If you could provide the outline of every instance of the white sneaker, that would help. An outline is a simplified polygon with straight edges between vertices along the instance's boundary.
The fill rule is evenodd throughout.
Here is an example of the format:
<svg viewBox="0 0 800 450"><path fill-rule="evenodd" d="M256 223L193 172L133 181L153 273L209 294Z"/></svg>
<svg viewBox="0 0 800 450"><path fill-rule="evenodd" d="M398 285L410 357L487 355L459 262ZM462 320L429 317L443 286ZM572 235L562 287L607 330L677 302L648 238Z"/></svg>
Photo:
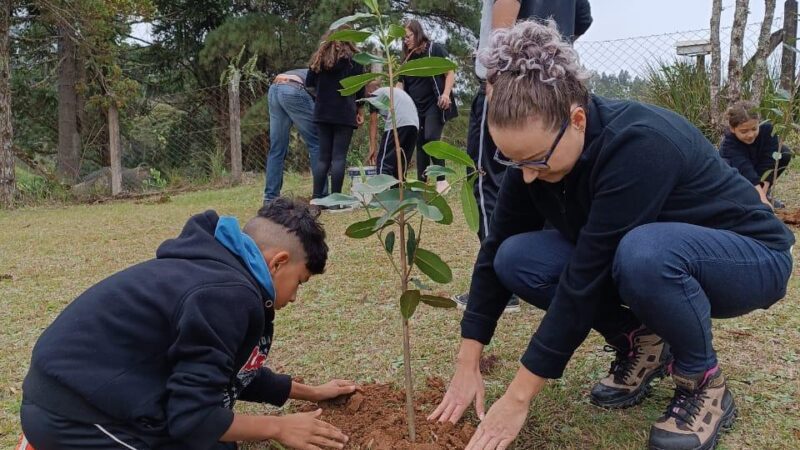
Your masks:
<svg viewBox="0 0 800 450"><path fill-rule="evenodd" d="M437 181L436 185L436 189L439 194L445 195L450 190L450 186L448 182L445 180L441 180L443 181Z"/></svg>

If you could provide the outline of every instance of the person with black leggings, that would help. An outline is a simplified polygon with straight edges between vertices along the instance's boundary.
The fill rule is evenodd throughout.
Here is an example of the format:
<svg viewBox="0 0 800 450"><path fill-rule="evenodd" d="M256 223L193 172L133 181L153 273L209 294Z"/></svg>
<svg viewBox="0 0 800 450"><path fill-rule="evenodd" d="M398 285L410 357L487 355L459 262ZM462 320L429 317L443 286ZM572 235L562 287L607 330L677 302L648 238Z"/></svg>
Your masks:
<svg viewBox="0 0 800 450"><path fill-rule="evenodd" d="M455 72L449 70L446 74L432 77L401 76L400 81L403 88L413 100L418 112L420 125L417 141L417 168L418 178L423 181L427 181L424 172L431 163L444 166L444 161L435 158L431 159L424 151L423 147L426 143L441 139L445 122L458 116L456 104L452 90L455 79ZM417 20L410 20L405 25L406 34L403 43L403 58L404 62L424 57L449 57L448 53L444 47L430 40ZM448 188L443 176L437 179L437 191L442 192Z"/></svg>
<svg viewBox="0 0 800 450"><path fill-rule="evenodd" d="M363 97L363 89L354 95L343 96L337 91L341 88L340 81L345 78L364 73L364 67L351 59L357 50L353 43L327 40L325 35L319 48L312 57L305 85L316 92L314 112L314 121L318 127L319 145L319 156L313 177L313 198L322 198L327 174L331 174L331 193L341 193L345 172L346 158L353 132L363 121L363 117L356 102L357 98Z"/></svg>

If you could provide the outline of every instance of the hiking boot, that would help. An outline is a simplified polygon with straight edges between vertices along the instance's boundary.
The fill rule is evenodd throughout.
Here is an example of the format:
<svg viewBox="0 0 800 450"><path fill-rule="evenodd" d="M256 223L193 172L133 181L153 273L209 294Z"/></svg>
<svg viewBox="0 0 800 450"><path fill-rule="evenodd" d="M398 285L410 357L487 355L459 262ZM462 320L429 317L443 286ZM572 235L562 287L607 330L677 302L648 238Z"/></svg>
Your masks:
<svg viewBox="0 0 800 450"><path fill-rule="evenodd" d="M604 349L610 352L615 352L616 356L610 367L608 376L599 381L592 389L589 400L595 405L607 408L625 408L641 403L651 390L650 383L655 379L665 377L666 369L672 358L669 346L665 341L644 327L640 327L632 332L625 334L617 345L607 345Z"/></svg>
<svg viewBox="0 0 800 450"><path fill-rule="evenodd" d="M504 310L504 313L515 313L521 311L519 296L513 295L512 296L509 301ZM468 293L457 294L450 298L455 302L458 309L462 311L466 309L468 300L469 298Z"/></svg>
<svg viewBox="0 0 800 450"><path fill-rule="evenodd" d="M649 450L710 450L715 448L721 431L726 431L731 427L736 416L736 409L732 395L726 386L725 380L719 368L717 366L703 373L692 375L685 375L675 372L672 375L676 385L675 393L663 416L656 421L651 427L649 439Z"/></svg>

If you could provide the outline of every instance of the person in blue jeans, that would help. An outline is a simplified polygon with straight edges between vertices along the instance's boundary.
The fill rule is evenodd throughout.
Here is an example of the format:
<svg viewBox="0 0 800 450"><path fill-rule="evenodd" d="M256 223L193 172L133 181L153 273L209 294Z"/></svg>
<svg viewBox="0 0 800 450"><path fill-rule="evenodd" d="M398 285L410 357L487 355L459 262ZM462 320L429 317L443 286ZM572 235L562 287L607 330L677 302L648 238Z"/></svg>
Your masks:
<svg viewBox="0 0 800 450"><path fill-rule="evenodd" d="M297 127L301 137L307 146L312 174L317 164L319 153L319 143L316 126L313 121L314 99L304 87L308 69L295 69L277 75L270 86L268 92L268 99L270 134L270 146L266 162L265 187L263 200L265 204L280 196L283 183L284 163L289 146L290 130L293 124Z"/></svg>
<svg viewBox="0 0 800 450"><path fill-rule="evenodd" d="M613 101L589 94L577 53L560 35L553 21L548 23L520 22L512 28L494 31L490 47L479 56L487 69L488 127L498 148L494 158L507 167L491 222L474 267L468 304L461 323L462 340L452 381L440 405L429 415L429 420L456 422L473 400L481 422L466 449L507 449L524 425L532 400L550 379L560 378L572 355L593 328L601 334L616 355L609 374L592 388L591 402L609 408L632 406L648 395L650 382L668 371L676 384L674 396L660 418L650 428L649 449L712 449L722 429L732 424L736 410L713 346L711 319L735 317L770 306L783 297L792 268L793 235L747 181L725 163L703 134L683 117L665 109L630 101ZM489 344L511 291L546 312L521 359L521 365L505 393L484 413L484 386L479 367L481 351ZM542 229L546 221L553 229Z"/></svg>

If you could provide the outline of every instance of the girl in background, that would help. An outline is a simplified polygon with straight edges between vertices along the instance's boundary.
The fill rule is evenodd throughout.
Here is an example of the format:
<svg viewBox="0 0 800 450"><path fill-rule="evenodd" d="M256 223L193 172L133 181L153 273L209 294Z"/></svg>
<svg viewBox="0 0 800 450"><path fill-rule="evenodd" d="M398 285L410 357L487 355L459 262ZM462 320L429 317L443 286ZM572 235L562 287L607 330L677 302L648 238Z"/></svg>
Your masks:
<svg viewBox="0 0 800 450"><path fill-rule="evenodd" d="M418 112L420 126L417 139L417 166L418 178L426 182L425 170L431 163L431 158L424 152L423 147L426 143L441 139L443 129L445 122L457 116L457 109L452 90L455 78L455 71L450 71L445 74L432 77L423 77L401 76L400 81L402 87L413 100ZM409 20L405 26L406 33L403 42L403 58L404 62L424 57L442 57L446 58L450 55L443 46L430 40L417 20ZM437 191L442 192L448 188L447 182L440 176L437 180ZM437 165L444 165L444 161L434 158L432 162Z"/></svg>
<svg viewBox="0 0 800 450"><path fill-rule="evenodd" d="M767 121L761 123L758 106L750 101L739 101L727 109L726 114L730 129L726 134L720 146L720 155L756 188L764 203L770 204L777 209L785 206L781 201L773 198L770 191L773 179L774 161L772 154L777 151L781 152L776 178L781 175L790 162L792 153L785 145L779 151L778 146L778 137L773 134L773 125Z"/></svg>
<svg viewBox="0 0 800 450"><path fill-rule="evenodd" d="M309 70L306 80L306 86L316 92L314 112L314 121L318 127L319 145L319 156L317 164L313 171L313 198L322 198L326 179L329 170L331 175L330 193L341 193L345 172L346 158L353 132L364 120L356 100L363 97L363 89L354 95L343 96L338 92L341 88L340 81L345 78L364 73L364 66L352 60L357 51L356 47L351 42L326 41L330 31L324 35L318 49L311 58Z"/></svg>

